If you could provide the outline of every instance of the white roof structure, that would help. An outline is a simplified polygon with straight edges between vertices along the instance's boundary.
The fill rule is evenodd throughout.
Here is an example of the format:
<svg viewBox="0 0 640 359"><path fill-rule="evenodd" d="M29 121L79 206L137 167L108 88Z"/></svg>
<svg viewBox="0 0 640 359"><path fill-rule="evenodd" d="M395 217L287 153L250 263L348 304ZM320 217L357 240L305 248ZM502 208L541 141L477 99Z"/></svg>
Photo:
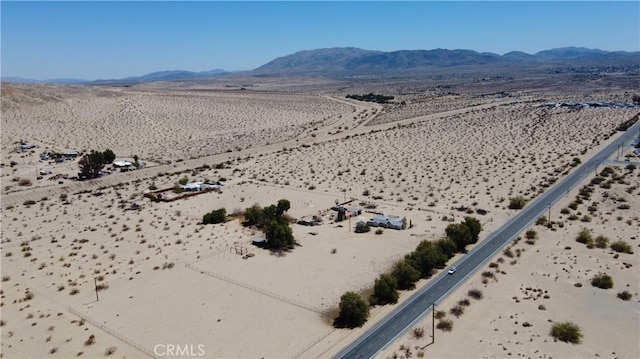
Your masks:
<svg viewBox="0 0 640 359"><path fill-rule="evenodd" d="M113 164L114 165L117 167L127 167L132 165L132 163L128 161L114 161Z"/></svg>

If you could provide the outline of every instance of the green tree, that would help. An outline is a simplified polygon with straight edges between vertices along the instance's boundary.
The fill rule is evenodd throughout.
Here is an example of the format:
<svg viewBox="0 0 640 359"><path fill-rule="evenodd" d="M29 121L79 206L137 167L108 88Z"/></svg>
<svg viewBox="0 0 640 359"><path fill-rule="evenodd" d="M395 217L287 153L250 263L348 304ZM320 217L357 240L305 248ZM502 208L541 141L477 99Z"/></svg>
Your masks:
<svg viewBox="0 0 640 359"><path fill-rule="evenodd" d="M443 237L436 241L435 244L448 258L452 258L454 256L457 251L457 245L451 238L447 237Z"/></svg>
<svg viewBox="0 0 640 359"><path fill-rule="evenodd" d="M334 322L334 326L339 327L353 328L360 327L367 321L370 308L368 303L361 298L361 296L354 292L346 292L341 297L339 305L340 311L339 317Z"/></svg>
<svg viewBox="0 0 640 359"><path fill-rule="evenodd" d="M267 223L279 217L276 205L271 205L264 207L262 211L262 215L264 223Z"/></svg>
<svg viewBox="0 0 640 359"><path fill-rule="evenodd" d="M102 152L104 164L108 164L113 163L116 157L115 153L112 150L108 149L107 149L103 152Z"/></svg>
<svg viewBox="0 0 640 359"><path fill-rule="evenodd" d="M268 248L277 250L284 249L293 249L295 242L291 228L287 220L284 215L290 208L290 202L285 199L280 199L276 205L271 205L261 208L257 203L245 210L245 225L254 225L263 230Z"/></svg>
<svg viewBox="0 0 640 359"><path fill-rule="evenodd" d="M254 225L261 227L263 224L263 212L261 207L257 203L252 206L246 209L244 214L245 220L245 224L249 226Z"/></svg>
<svg viewBox="0 0 640 359"><path fill-rule="evenodd" d="M415 283L421 278L421 273L406 260L402 260L396 263L392 271L392 276L396 279L397 283L398 289L402 290L406 290L415 288Z"/></svg>
<svg viewBox="0 0 640 359"><path fill-rule="evenodd" d="M274 219L267 223L263 228L264 233L268 248L277 250L282 249L293 249L295 243L293 235L291 228L286 220L282 219Z"/></svg>
<svg viewBox="0 0 640 359"><path fill-rule="evenodd" d="M468 216L464 218L464 222L463 223L468 227L469 227L472 237L472 239L471 243L475 243L478 241L480 232L482 231L482 225L479 220L473 217Z"/></svg>
<svg viewBox="0 0 640 359"><path fill-rule="evenodd" d="M399 297L399 293L397 289L397 283L396 279L392 276L388 274L382 274L379 278L375 280L374 288L374 292L369 302L373 305L378 305L393 304L397 303Z"/></svg>
<svg viewBox="0 0 640 359"><path fill-rule="evenodd" d="M290 208L290 201L285 199L280 199L277 204L276 209L276 215L279 216L283 216Z"/></svg>
<svg viewBox="0 0 640 359"><path fill-rule="evenodd" d="M80 170L80 177L82 178L91 179L99 177L100 171L104 168L105 164L104 157L101 152L92 151L88 154L85 154L78 162Z"/></svg>
<svg viewBox="0 0 640 359"><path fill-rule="evenodd" d="M445 230L447 237L451 238L456 244L458 252L464 252L467 245L472 243L472 235L471 231L467 225L462 223L458 224L449 224Z"/></svg>
<svg viewBox="0 0 640 359"><path fill-rule="evenodd" d="M430 278L434 269L438 267L444 267L444 266L449 258L441 249L430 241L425 240L418 245L415 251L409 254L405 257L407 262L416 269L418 270L423 278Z"/></svg>
<svg viewBox="0 0 640 359"><path fill-rule="evenodd" d="M576 344L580 343L581 339L583 335L579 326L571 322L564 322L560 323L554 323L551 330L551 334L555 339L567 342Z"/></svg>
<svg viewBox="0 0 640 359"><path fill-rule="evenodd" d="M221 208L208 213L203 216L203 224L214 224L223 223L226 219L226 210L225 208Z"/></svg>

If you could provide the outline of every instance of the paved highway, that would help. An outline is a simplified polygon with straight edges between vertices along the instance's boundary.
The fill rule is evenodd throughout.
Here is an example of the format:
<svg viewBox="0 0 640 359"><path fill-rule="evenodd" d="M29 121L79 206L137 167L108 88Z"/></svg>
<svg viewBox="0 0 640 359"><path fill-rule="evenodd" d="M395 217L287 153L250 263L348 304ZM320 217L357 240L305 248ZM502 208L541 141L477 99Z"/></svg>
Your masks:
<svg viewBox="0 0 640 359"><path fill-rule="evenodd" d="M640 120L628 130L620 137L602 149L590 159L575 169L566 177L530 203L522 210L468 253L453 264L458 269L454 275L448 275L444 270L427 285L419 290L410 298L359 338L337 354L334 358L372 358L379 352L414 325L425 314L430 310L432 304L436 304L462 283L472 274L478 270L490 259L539 217L546 214L556 201L568 194L571 189L581 183L585 178L595 174L596 169L601 170L604 166L598 167L614 154L619 146L630 143L634 138L640 134Z"/></svg>

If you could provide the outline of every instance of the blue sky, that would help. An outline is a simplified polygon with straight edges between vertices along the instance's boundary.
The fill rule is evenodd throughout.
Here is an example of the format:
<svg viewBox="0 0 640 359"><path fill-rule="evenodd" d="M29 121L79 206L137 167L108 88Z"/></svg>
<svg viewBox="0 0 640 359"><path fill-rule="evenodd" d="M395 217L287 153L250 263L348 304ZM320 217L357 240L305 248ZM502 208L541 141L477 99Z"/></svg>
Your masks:
<svg viewBox="0 0 640 359"><path fill-rule="evenodd" d="M160 70L177 70L204 71L213 69L250 70L279 57L303 50L346 46L385 51L440 48L465 49L502 54L514 50L532 53L557 47L576 46L606 50L640 51L640 1L610 2L572 1L568 2L474 1L405 2L337 1L304 2L296 1L274 2L220 1L176 2L123 1L117 2L15 2L2 0L0 4L1 14L1 75L31 78L41 80L55 78L110 79L141 75Z"/></svg>

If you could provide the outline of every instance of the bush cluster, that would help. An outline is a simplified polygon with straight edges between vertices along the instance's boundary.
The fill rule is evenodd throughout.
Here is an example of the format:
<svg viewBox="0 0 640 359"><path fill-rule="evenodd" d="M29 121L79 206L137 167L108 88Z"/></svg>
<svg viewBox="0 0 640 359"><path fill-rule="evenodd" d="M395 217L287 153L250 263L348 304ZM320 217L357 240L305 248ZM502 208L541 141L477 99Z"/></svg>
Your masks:
<svg viewBox="0 0 640 359"><path fill-rule="evenodd" d="M624 253L633 254L633 251L631 246L627 243L623 241L618 241L611 243L610 248L615 251Z"/></svg>
<svg viewBox="0 0 640 359"><path fill-rule="evenodd" d="M562 341L576 344L580 342L583 335L579 326L574 323L570 322L564 322L560 323L555 323L552 327L550 334L556 339Z"/></svg>
<svg viewBox="0 0 640 359"><path fill-rule="evenodd" d="M613 281L612 277L604 273L599 273L592 278L591 283L594 286L603 289L608 289L613 287Z"/></svg>
<svg viewBox="0 0 640 359"><path fill-rule="evenodd" d="M244 224L248 226L252 225L262 229L265 235L266 244L269 249L278 250L284 249L285 250L294 249L295 241L289 222L285 216L286 212L290 209L290 201L284 199L280 199L277 204L268 206L263 208L256 204L246 209L244 214L245 220Z"/></svg>
<svg viewBox="0 0 640 359"><path fill-rule="evenodd" d="M226 210L225 208L221 208L208 213L206 213L203 217L203 224L214 224L223 223L226 219Z"/></svg>

